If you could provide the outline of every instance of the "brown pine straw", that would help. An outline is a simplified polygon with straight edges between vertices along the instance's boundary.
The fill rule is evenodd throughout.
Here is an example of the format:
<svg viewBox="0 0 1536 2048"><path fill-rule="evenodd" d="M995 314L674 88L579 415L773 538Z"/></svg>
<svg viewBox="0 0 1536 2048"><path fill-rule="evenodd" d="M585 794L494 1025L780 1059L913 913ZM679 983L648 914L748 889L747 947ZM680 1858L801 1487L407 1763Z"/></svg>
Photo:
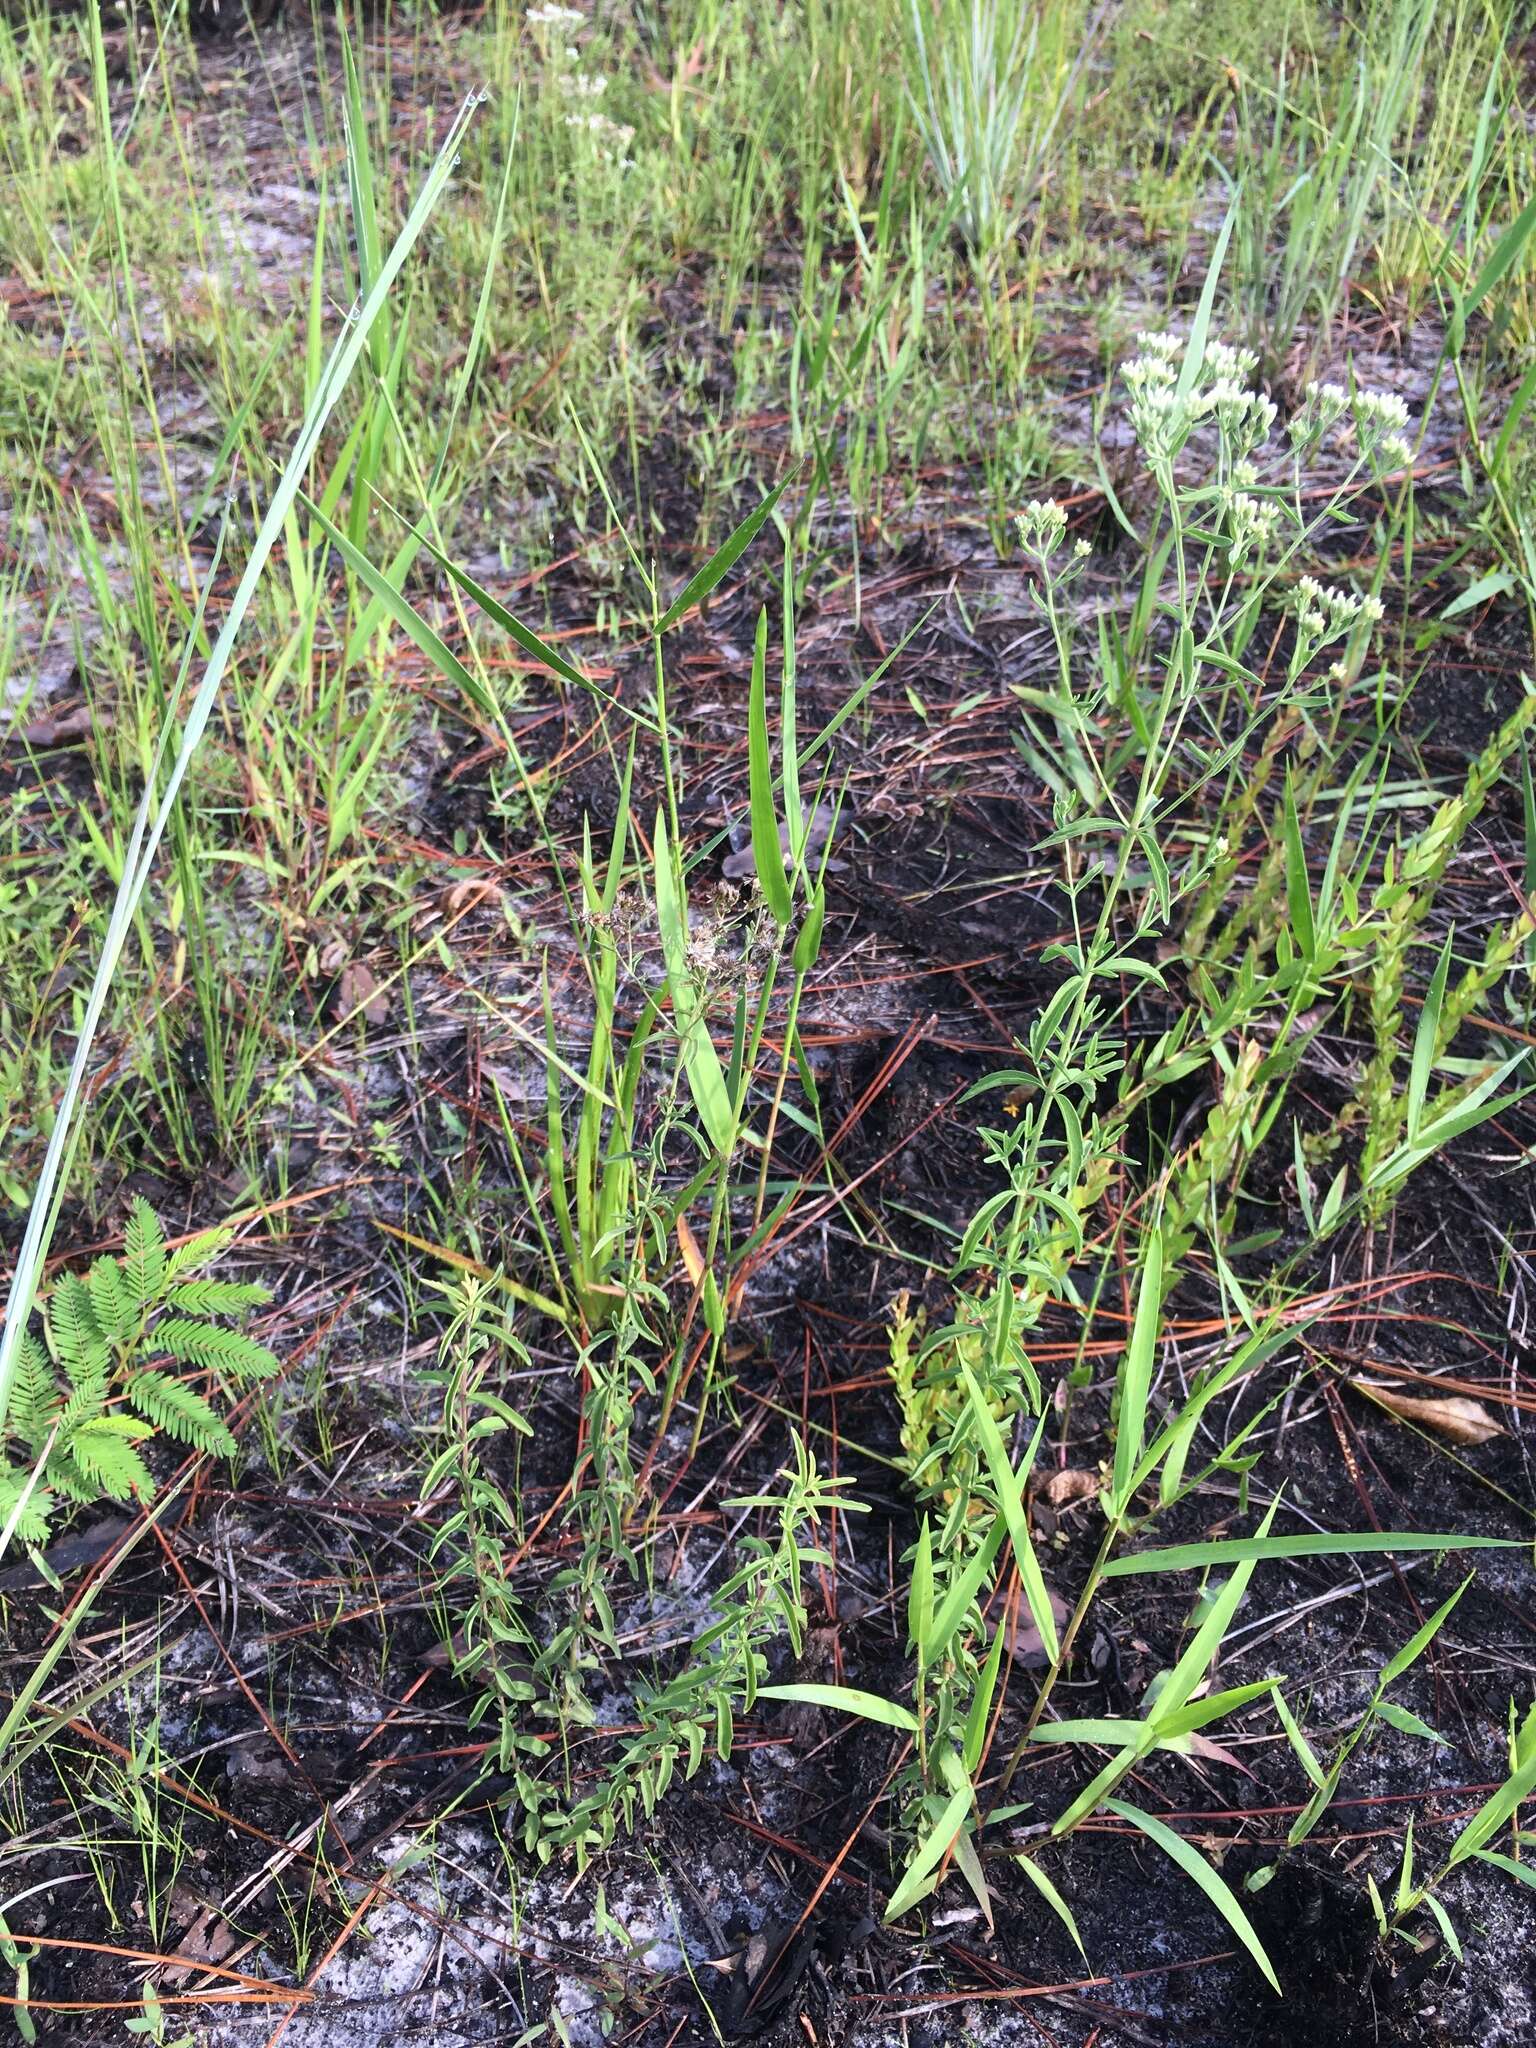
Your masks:
<svg viewBox="0 0 1536 2048"><path fill-rule="evenodd" d="M284 1986L194 1957L149 1951L98 1942L17 1932L11 1937L17 1947L63 1950L121 1958L154 1969L182 1968L231 1980L227 1987L212 1987L208 1992L160 1996L161 2005L185 2005L306 2002L314 1995L307 1989ZM0 1996L0 2005L37 2011L68 2012L142 2010L142 2000L55 2000L33 1997Z"/></svg>

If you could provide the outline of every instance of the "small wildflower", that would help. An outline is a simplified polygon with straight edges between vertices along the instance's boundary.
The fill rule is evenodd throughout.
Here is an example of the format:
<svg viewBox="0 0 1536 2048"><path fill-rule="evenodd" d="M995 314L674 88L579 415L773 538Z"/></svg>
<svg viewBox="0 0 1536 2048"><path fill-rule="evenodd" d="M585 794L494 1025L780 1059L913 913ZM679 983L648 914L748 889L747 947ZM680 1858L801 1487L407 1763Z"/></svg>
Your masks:
<svg viewBox="0 0 1536 2048"><path fill-rule="evenodd" d="M585 18L579 10L556 4L540 4L525 9L525 22L532 27L555 29L582 26Z"/></svg>
<svg viewBox="0 0 1536 2048"><path fill-rule="evenodd" d="M1353 410L1363 433L1367 427L1377 428L1382 432L1402 432L1409 425L1406 402L1397 394L1381 392L1357 391Z"/></svg>
<svg viewBox="0 0 1536 2048"><path fill-rule="evenodd" d="M1032 500L1015 519L1021 543L1025 550L1043 558L1053 552L1064 538L1067 524L1067 514L1064 506L1053 500Z"/></svg>
<svg viewBox="0 0 1536 2048"><path fill-rule="evenodd" d="M1204 374L1213 380L1244 384L1255 375L1258 364L1257 354L1251 350L1235 348L1218 341L1207 343L1203 364Z"/></svg>
<svg viewBox="0 0 1536 2048"><path fill-rule="evenodd" d="M1226 509L1230 527L1229 554L1234 565L1240 564L1255 548L1266 544L1274 538L1280 524L1281 508L1277 502L1259 499L1245 491L1234 491L1227 498Z"/></svg>
<svg viewBox="0 0 1536 2048"><path fill-rule="evenodd" d="M1348 410L1349 401L1347 392L1336 383L1314 381L1307 382L1304 392L1304 403L1288 424L1288 433L1298 453L1308 450L1328 434Z"/></svg>
<svg viewBox="0 0 1536 2048"><path fill-rule="evenodd" d="M1230 377L1219 377L1201 394L1200 409L1214 413L1218 427L1231 455L1238 460L1245 460L1267 440L1276 415L1276 407L1272 401Z"/></svg>
<svg viewBox="0 0 1536 2048"><path fill-rule="evenodd" d="M1137 348L1143 358L1159 358L1170 364L1179 359L1184 351L1184 344L1180 338L1167 332L1139 331L1136 337Z"/></svg>
<svg viewBox="0 0 1536 2048"><path fill-rule="evenodd" d="M1363 597L1343 591L1328 589L1311 576L1302 576L1297 583L1293 599L1300 632L1310 644L1308 655L1319 647L1346 636L1362 620L1371 625L1379 623L1384 614L1380 601L1373 596Z"/></svg>
<svg viewBox="0 0 1536 2048"><path fill-rule="evenodd" d="M1361 455L1379 477L1384 471L1403 468L1409 459L1406 432L1409 423L1406 403L1395 393L1358 391L1354 396L1353 415Z"/></svg>

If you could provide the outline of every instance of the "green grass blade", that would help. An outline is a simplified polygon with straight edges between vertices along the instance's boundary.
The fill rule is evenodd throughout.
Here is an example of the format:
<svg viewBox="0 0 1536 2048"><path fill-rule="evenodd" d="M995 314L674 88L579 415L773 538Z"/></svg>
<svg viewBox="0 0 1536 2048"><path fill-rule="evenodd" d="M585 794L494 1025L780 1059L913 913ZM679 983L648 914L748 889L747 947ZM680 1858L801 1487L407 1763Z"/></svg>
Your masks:
<svg viewBox="0 0 1536 2048"><path fill-rule="evenodd" d="M1160 1820L1125 1801L1108 1800L1108 1809L1140 1830L1201 1888L1205 1895L1255 1961L1276 1994L1280 1993L1279 1981L1265 1950L1237 1899L1215 1868L1189 1843Z"/></svg>
<svg viewBox="0 0 1536 2048"><path fill-rule="evenodd" d="M916 1714L901 1705L860 1689L831 1684L802 1683L758 1686L756 1696L825 1708L845 1713L909 1733L916 1733L919 1725Z"/></svg>
<svg viewBox="0 0 1536 2048"><path fill-rule="evenodd" d="M1470 1573L1382 1669L1377 1685L1378 1697L1422 1655L1472 1582L1474 1574Z"/></svg>
<svg viewBox="0 0 1536 2048"><path fill-rule="evenodd" d="M1468 291L1457 299L1448 339L1452 353L1457 353L1463 345L1467 321L1501 280L1511 271L1536 228L1536 197L1532 197L1500 237Z"/></svg>
<svg viewBox="0 0 1536 2048"><path fill-rule="evenodd" d="M1408 1142L1413 1143L1419 1135L1433 1065L1454 938L1454 927L1447 936L1420 1011L1411 1062L1406 1108L1405 1128Z"/></svg>
<svg viewBox="0 0 1536 2048"><path fill-rule="evenodd" d="M930 1887L929 1879L954 1842L972 1801L972 1789L967 1785L954 1791L941 1812L932 1830L919 1846L905 1869L903 1876L885 1911L884 1918L887 1923L898 1918L924 1895Z"/></svg>
<svg viewBox="0 0 1536 2048"><path fill-rule="evenodd" d="M1202 368L1219 278L1237 218L1242 196L1242 185L1240 179L1212 252L1191 328L1176 388L1176 397L1182 401L1193 389Z"/></svg>
<svg viewBox="0 0 1536 2048"><path fill-rule="evenodd" d="M1160 1230L1152 1232L1140 1278L1134 1323L1122 1370L1110 1507L1112 1515L1122 1516L1129 1507L1133 1481L1143 1445L1146 1407L1153 1375L1162 1301L1163 1248Z"/></svg>
<svg viewBox="0 0 1536 2048"><path fill-rule="evenodd" d="M1072 1911L1055 1885L1031 1856L1020 1854L1014 1860L1064 1925L1071 1939L1086 1963L1086 1952Z"/></svg>
<svg viewBox="0 0 1536 2048"><path fill-rule="evenodd" d="M1454 1551L1521 1546L1519 1540L1457 1535L1370 1531L1271 1537L1267 1536L1221 1539L1125 1555L1112 1560L1103 1568L1106 1579L1169 1571L1197 1570L1217 1565L1274 1559L1285 1560L1322 1556L1361 1556L1369 1554Z"/></svg>
<svg viewBox="0 0 1536 2048"><path fill-rule="evenodd" d="M792 469L768 494L757 507L734 531L688 583L657 623L656 633L664 633L716 587L750 545L798 471Z"/></svg>
<svg viewBox="0 0 1536 2048"><path fill-rule="evenodd" d="M1197 1686L1204 1680L1220 1648L1258 1561L1256 1556L1241 1560L1213 1600L1190 1642L1166 1680L1151 1718L1160 1735L1166 1726L1186 1706ZM1273 1501L1255 1540L1263 1542L1280 1504Z"/></svg>
<svg viewBox="0 0 1536 2048"><path fill-rule="evenodd" d="M497 701L382 571L312 502L306 499L310 512L346 564L445 679L456 687L479 714L505 735L504 715Z"/></svg>
<svg viewBox="0 0 1536 2048"><path fill-rule="evenodd" d="M710 1140L718 1153L727 1155L735 1143L736 1126L723 1069L700 1008L688 959L688 928L685 901L680 894L664 815L658 812L655 835L654 881L658 923L684 1068L691 1093Z"/></svg>
<svg viewBox="0 0 1536 2048"><path fill-rule="evenodd" d="M1481 1850L1536 1788L1536 1709L1531 1709L1517 1744L1517 1755L1524 1749L1524 1756L1504 1783L1483 1805L1457 1836L1447 1859L1446 1869L1453 1868Z"/></svg>
<svg viewBox="0 0 1536 2048"><path fill-rule="evenodd" d="M1046 1420L1042 1413L1028 1450L1017 1473L1013 1470L999 1429L969 1365L962 1359L961 1370L970 1404L972 1422L980 1438L987 1466L1001 1505L1030 1612L1050 1663L1054 1664L1059 1656L1059 1643L1053 1610L1029 1533L1024 1506L1024 1493Z"/></svg>
<svg viewBox="0 0 1536 2048"><path fill-rule="evenodd" d="M4 1325L0 1332L0 1424L7 1410L21 1342L52 1232L66 1163L75 1142L76 1116L97 1032L124 947L146 890L156 854L189 767L205 731L233 649L269 557L300 494L303 477L330 416L355 367L396 278L443 193L472 111L467 102L450 126L438 156L355 321L349 322L336 344L251 547L250 554L189 709L165 787L156 806L154 777L144 791L68 1077L59 1101L7 1299Z"/></svg>
<svg viewBox="0 0 1536 2048"><path fill-rule="evenodd" d="M757 879L770 911L781 930L789 924L792 913L792 896L784 865L783 848L775 803L766 707L766 663L767 613L759 608L749 696L748 738L752 852Z"/></svg>
<svg viewBox="0 0 1536 2048"><path fill-rule="evenodd" d="M934 1616L921 1651L923 1662L931 1666L945 1652L963 1621L998 1553L1007 1530L1003 1515L995 1518L992 1530L965 1568L949 1587Z"/></svg>

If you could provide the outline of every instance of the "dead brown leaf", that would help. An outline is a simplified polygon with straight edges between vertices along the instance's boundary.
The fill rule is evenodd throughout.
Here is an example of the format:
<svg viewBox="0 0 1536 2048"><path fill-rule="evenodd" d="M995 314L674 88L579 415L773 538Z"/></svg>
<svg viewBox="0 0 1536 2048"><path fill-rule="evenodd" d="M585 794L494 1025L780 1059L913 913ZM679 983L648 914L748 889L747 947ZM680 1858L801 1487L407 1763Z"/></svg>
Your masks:
<svg viewBox="0 0 1536 2048"><path fill-rule="evenodd" d="M163 1987L173 1989L187 1981L195 1974L194 1964L220 1964L237 1949L240 1939L238 1933L220 1916L216 1907L204 1906L175 1942L175 1952L181 1960L166 1967L159 1979Z"/></svg>
<svg viewBox="0 0 1536 2048"><path fill-rule="evenodd" d="M1383 1409L1401 1419L1428 1427L1451 1442L1464 1445L1476 1445L1507 1433L1483 1404L1464 1396L1415 1396L1377 1385L1355 1381L1357 1388Z"/></svg>
<svg viewBox="0 0 1536 2048"><path fill-rule="evenodd" d="M338 984L337 999L342 1015L348 1018L358 1011L369 1025L381 1026L388 1021L389 1013L388 997L369 968L362 962L349 962L342 970Z"/></svg>
<svg viewBox="0 0 1536 2048"><path fill-rule="evenodd" d="M89 738L96 726L110 731L112 721L109 713L99 712L94 717L88 706L79 705L52 715L46 715L32 721L20 729L19 738L28 745L40 748L49 748Z"/></svg>
<svg viewBox="0 0 1536 2048"><path fill-rule="evenodd" d="M1050 1506L1058 1510L1078 1501L1093 1497L1099 1490L1100 1480L1097 1471L1067 1467L1051 1473L1036 1489L1036 1496Z"/></svg>

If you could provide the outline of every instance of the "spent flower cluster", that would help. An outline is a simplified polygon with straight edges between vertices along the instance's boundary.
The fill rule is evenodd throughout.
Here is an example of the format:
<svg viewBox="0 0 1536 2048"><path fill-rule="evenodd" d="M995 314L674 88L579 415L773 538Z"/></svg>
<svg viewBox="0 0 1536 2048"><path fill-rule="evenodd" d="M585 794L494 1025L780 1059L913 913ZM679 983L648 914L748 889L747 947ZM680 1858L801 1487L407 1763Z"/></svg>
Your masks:
<svg viewBox="0 0 1536 2048"><path fill-rule="evenodd" d="M1223 502L1228 524L1228 554L1233 567L1240 566L1250 555L1275 541L1282 527L1282 508L1277 501L1257 498L1247 490L1235 489L1225 493Z"/></svg>
<svg viewBox="0 0 1536 2048"><path fill-rule="evenodd" d="M1267 441L1277 414L1273 401L1250 387L1258 362L1253 352L1212 341L1203 352L1199 374L1187 389L1179 389L1187 345L1171 334L1143 332L1137 335L1138 354L1123 366L1122 377L1129 394L1132 428L1146 456L1156 464L1176 457L1196 426L1213 417L1220 436L1224 461L1229 467L1246 463Z"/></svg>
<svg viewBox="0 0 1536 2048"><path fill-rule="evenodd" d="M525 9L525 21L537 34L553 85L569 109L563 116L563 125L593 139L600 158L623 169L633 165L627 152L634 138L634 128L612 119L597 105L609 88L608 74L580 69L582 51L564 37L586 23L586 17L575 9L555 4L542 4Z"/></svg>
<svg viewBox="0 0 1536 2048"><path fill-rule="evenodd" d="M1320 648L1349 635L1362 619L1372 625L1380 623L1384 608L1378 598L1328 588L1310 576L1302 576L1297 583L1292 597L1297 622L1300 660L1305 661Z"/></svg>
<svg viewBox="0 0 1536 2048"><path fill-rule="evenodd" d="M1409 466L1412 450L1407 435L1409 419L1406 403L1394 393L1356 389L1352 394L1337 382L1310 382L1305 386L1303 403L1288 424L1288 432L1298 457L1305 457L1347 418L1354 431L1360 454L1377 476Z"/></svg>

